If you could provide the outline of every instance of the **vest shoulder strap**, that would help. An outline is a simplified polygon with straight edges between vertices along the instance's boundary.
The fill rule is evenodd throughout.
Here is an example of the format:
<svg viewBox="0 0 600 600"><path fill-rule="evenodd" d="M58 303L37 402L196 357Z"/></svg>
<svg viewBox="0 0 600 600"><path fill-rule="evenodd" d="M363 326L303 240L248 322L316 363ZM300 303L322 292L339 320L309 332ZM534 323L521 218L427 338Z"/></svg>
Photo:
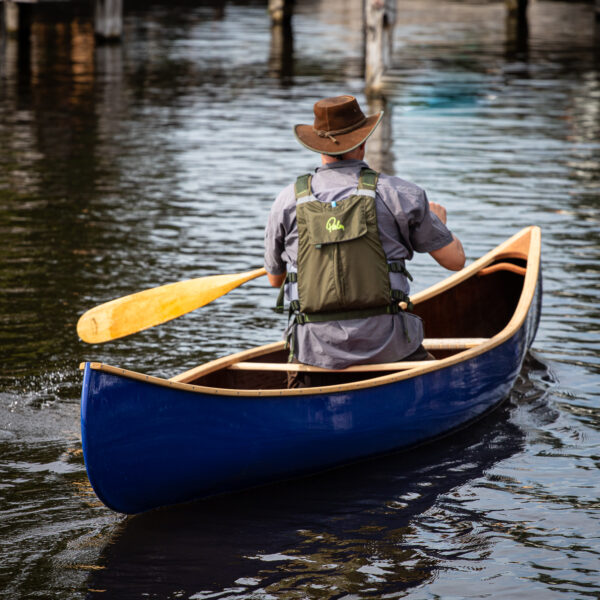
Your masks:
<svg viewBox="0 0 600 600"><path fill-rule="evenodd" d="M295 194L296 200L302 198L307 197L311 195L311 186L312 174L305 174L298 177L295 183Z"/></svg>
<svg viewBox="0 0 600 600"><path fill-rule="evenodd" d="M367 168L363 168L361 171L358 183L358 190L367 190L374 191L376 190L379 174L379 173L371 169Z"/></svg>

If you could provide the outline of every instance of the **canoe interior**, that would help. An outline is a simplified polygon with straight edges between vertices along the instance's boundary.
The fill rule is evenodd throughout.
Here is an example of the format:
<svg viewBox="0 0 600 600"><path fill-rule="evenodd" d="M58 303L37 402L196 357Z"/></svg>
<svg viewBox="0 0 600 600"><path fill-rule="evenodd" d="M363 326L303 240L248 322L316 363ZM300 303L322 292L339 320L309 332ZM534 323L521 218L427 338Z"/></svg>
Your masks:
<svg viewBox="0 0 600 600"><path fill-rule="evenodd" d="M491 338L505 328L515 311L523 288L524 276L505 270L485 275L475 275L443 291L439 294L415 305L413 312L423 319L426 338ZM287 374L282 372L256 371L237 371L222 369L197 378L187 383L211 387L234 389L279 389L287 387ZM388 375L390 372L371 372L367 373L336 373L337 384L353 382ZM277 351L264 354L249 360L262 363L269 362L279 363L287 362L288 351ZM527 261L521 258L511 258L503 257L490 264L509 262L521 267L526 267ZM438 350L430 353L437 359L445 358L464 350Z"/></svg>
<svg viewBox="0 0 600 600"><path fill-rule="evenodd" d="M425 337L443 338L448 337L492 337L505 328L515 311L523 288L524 276L508 271L498 271L487 275L476 275L415 306L414 312L423 319L425 328ZM510 263L526 268L526 260L517 258L503 258L491 264Z"/></svg>

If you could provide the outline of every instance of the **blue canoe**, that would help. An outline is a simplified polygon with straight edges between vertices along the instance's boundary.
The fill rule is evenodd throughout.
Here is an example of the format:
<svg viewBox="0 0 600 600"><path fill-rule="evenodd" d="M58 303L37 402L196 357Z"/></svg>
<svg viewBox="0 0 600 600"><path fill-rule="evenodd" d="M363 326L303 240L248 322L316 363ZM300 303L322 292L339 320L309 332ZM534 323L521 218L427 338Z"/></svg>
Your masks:
<svg viewBox="0 0 600 600"><path fill-rule="evenodd" d="M357 366L340 373L340 385L298 390L286 390L286 371L294 368L311 371L314 367L287 364L282 341L218 359L167 380L98 363L85 363L81 412L83 452L89 480L102 503L118 512L135 513L320 471L358 460L412 447L462 428L497 406L509 394L537 330L541 304L541 234L538 227L528 227L458 273L414 296L415 312L424 319L426 336L425 345L437 360Z"/></svg>

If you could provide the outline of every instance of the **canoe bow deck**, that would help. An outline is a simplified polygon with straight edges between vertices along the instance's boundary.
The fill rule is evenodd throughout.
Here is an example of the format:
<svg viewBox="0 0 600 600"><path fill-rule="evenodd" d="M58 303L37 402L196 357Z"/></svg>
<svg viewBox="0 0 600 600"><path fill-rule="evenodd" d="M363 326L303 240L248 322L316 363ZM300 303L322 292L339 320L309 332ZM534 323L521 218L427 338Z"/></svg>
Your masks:
<svg viewBox="0 0 600 600"><path fill-rule="evenodd" d="M542 236L538 227L528 227L458 273L412 297L416 313L425 320L426 346L437 360L358 366L339 371L340 385L292 390L284 388L289 369L312 370L316 367L287 364L283 341L217 359L167 380L98 363L85 363L82 399L82 439L87 472L96 493L106 505L121 512L133 513L322 470L369 456L406 448L445 434L483 415L508 395L537 329L541 299L540 253Z"/></svg>

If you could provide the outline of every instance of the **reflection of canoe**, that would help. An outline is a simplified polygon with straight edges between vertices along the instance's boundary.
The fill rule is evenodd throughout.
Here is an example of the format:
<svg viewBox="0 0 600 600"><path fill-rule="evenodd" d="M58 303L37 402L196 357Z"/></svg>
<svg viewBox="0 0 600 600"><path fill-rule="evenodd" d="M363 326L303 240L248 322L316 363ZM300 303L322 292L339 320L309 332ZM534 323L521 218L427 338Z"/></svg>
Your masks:
<svg viewBox="0 0 600 600"><path fill-rule="evenodd" d="M201 509L194 503L153 511L123 521L113 530L96 563L104 567L91 571L87 588L106 590L102 595L89 594L92 599L135 598L141 589L151 589L154 598L174 598L173 590L184 590L186 599L195 591L208 590L194 597L265 598L331 598L334 593L315 595L313 584L324 583L329 590L333 578L340 584L336 596L359 597L361 570L365 587L378 587L371 597L399 597L400 593L429 582L447 565L448 555L436 544L427 544L428 550L410 541L415 519L427 512L440 496L482 476L500 462L520 451L524 435L522 430L508 418L510 403L505 404L466 430L433 443L419 450L352 465L308 478L260 488L233 496L213 498L202 503ZM372 555L365 551L365 546L377 547L377 563L387 561L386 575L377 585L361 566L371 564ZM452 551L461 556L474 550L474 536L460 535L452 539ZM294 594L280 593L281 570L309 576L294 578ZM518 384L520 390L533 391L532 382L525 379ZM326 566L335 555L336 572ZM235 580L235 592L225 594Z"/></svg>
<svg viewBox="0 0 600 600"><path fill-rule="evenodd" d="M287 365L282 341L222 358L166 380L96 363L85 363L82 399L82 441L88 476L99 498L109 507L127 514L314 472L362 458L409 447L440 436L471 422L501 402L511 388L536 331L541 303L540 229L530 226L460 272L414 296L415 312L425 320L426 345L438 360L353 367L340 374L341 385L299 390L285 390L286 369L308 367Z"/></svg>

